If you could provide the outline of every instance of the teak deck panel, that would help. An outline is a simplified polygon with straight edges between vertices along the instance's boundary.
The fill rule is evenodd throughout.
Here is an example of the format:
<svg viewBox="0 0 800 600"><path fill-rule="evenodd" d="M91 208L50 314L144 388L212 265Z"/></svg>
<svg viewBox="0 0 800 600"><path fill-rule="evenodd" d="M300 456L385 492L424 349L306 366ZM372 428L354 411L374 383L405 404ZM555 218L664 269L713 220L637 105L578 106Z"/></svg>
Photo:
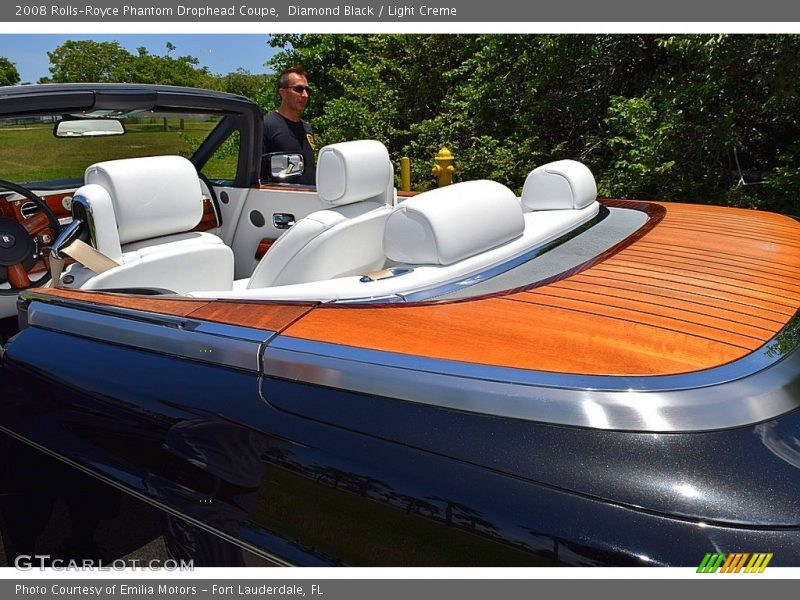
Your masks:
<svg viewBox="0 0 800 600"><path fill-rule="evenodd" d="M225 323L233 325L263 329L274 331L281 331L313 308L313 304L244 303L232 301L215 301L199 308L187 315L191 318Z"/></svg>
<svg viewBox="0 0 800 600"><path fill-rule="evenodd" d="M181 317L185 317L197 309L210 303L208 299L162 299L157 296L150 297L138 295L129 295L98 292L89 292L60 288L43 288L34 290L37 295L52 296L72 300L79 300L87 303L108 306L115 306Z"/></svg>
<svg viewBox="0 0 800 600"><path fill-rule="evenodd" d="M662 203L667 212L661 222L632 245L572 276L540 287L484 299L420 306L378 307L355 310L336 307L318 307L284 332L287 336L421 356L501 366L578 374L661 375L707 369L741 358L760 347L782 329L800 307L800 223L782 215L708 206Z"/></svg>
<svg viewBox="0 0 800 600"><path fill-rule="evenodd" d="M161 314L218 322L233 325L263 329L273 331L281 331L312 308L312 304L296 304L250 303L184 298L170 299L98 292L83 292L75 290L47 288L35 291L40 295L79 300L90 303L101 305L135 309Z"/></svg>
<svg viewBox="0 0 800 600"><path fill-rule="evenodd" d="M769 213L698 205L651 203L666 210L662 220L638 240L572 274L540 286L478 299L410 305L332 306L282 303L163 299L44 289L41 293L244 326L275 330L292 337L411 355L534 370L595 375L665 375L711 368L746 356L774 337L800 308L800 224L789 217ZM643 206L640 202L611 201L614 206Z"/></svg>

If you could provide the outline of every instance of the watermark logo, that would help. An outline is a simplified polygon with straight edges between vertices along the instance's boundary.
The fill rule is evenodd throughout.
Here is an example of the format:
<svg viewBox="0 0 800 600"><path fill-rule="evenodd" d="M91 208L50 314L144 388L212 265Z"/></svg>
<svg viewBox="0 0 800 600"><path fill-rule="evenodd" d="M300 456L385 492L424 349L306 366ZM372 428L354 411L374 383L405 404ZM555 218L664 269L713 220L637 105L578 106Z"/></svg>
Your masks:
<svg viewBox="0 0 800 600"><path fill-rule="evenodd" d="M14 566L17 570L28 571L36 569L41 570L51 569L57 571L123 571L127 569L140 570L193 571L194 567L194 560L189 561L170 559L163 560L155 559L146 561L137 559L116 559L109 563L98 559L67 559L53 558L49 555L18 555L14 561Z"/></svg>
<svg viewBox="0 0 800 600"><path fill-rule="evenodd" d="M763 573L767 567L773 556L773 553L706 553L697 570L698 573Z"/></svg>

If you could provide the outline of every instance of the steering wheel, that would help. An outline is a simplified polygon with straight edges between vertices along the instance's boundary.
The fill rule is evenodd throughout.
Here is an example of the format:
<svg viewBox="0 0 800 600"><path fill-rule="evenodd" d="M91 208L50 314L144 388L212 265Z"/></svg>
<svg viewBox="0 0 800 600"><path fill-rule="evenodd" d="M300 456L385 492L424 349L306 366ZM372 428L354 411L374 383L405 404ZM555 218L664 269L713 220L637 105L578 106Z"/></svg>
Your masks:
<svg viewBox="0 0 800 600"><path fill-rule="evenodd" d="M218 226L222 226L222 216L221 209L215 189L207 176L198 169L197 172L199 178L207 189L210 197L217 221Z"/></svg>
<svg viewBox="0 0 800 600"><path fill-rule="evenodd" d="M46 245L40 244L37 236L49 229L52 231L52 242L61 231L61 226L56 216L44 200L26 188L10 181L0 180L0 188L12 191L35 203L40 209L31 217L20 220L0 216L0 283L9 282L11 289L0 288L0 295L15 295L20 290L45 285L50 279L49 267L47 273L33 283L29 276L38 258L42 256Z"/></svg>

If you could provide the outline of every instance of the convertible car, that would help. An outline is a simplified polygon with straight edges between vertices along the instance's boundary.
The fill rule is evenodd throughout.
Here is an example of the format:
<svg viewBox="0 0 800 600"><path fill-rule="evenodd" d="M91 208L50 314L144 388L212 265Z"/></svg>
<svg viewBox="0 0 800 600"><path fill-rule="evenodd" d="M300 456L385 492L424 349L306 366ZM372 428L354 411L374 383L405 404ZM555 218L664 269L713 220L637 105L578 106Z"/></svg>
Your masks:
<svg viewBox="0 0 800 600"><path fill-rule="evenodd" d="M800 306L800 223L790 216L702 205L598 199L593 174L571 159L532 167L520 196L494 180L469 181L414 195L397 195L389 153L380 142L364 140L328 145L318 152L316 187L291 184L303 165L296 155L261 156L261 111L243 97L192 89L127 85L62 85L0 89L0 132L4 191L0 200L0 302L6 340L0 356L0 429L21 456L25 447L56 459L66 472L142 499L165 514L162 532L170 554L217 566L241 564L244 549L276 565L696 566L710 553L756 553L772 565L800 566L800 360L797 313Z"/></svg>

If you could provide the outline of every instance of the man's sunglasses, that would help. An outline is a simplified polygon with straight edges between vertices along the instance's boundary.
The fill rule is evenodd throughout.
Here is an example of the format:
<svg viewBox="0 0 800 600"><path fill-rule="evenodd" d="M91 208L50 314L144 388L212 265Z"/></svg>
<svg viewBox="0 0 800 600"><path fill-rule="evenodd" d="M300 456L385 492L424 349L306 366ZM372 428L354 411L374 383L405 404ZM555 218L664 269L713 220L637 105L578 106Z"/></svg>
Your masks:
<svg viewBox="0 0 800 600"><path fill-rule="evenodd" d="M302 94L305 90L306 94L311 95L312 91L310 87L300 85L297 85L293 86L287 86L283 88L286 89L290 89L299 94Z"/></svg>

